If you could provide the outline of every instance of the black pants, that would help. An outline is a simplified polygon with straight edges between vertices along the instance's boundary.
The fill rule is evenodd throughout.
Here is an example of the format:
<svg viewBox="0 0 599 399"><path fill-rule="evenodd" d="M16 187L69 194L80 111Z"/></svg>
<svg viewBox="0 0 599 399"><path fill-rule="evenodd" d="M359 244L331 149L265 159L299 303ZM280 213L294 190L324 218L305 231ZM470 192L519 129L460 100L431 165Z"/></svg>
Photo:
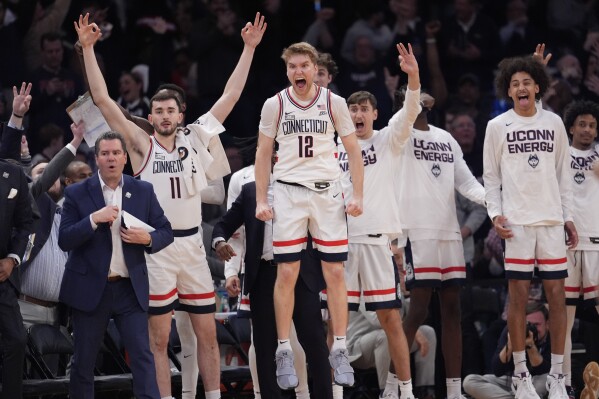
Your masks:
<svg viewBox="0 0 599 399"><path fill-rule="evenodd" d="M23 368L27 338L18 302L17 292L8 280L0 283L0 323L1 347L3 356L2 373L2 392L0 398L13 399L22 397L22 386Z"/></svg>

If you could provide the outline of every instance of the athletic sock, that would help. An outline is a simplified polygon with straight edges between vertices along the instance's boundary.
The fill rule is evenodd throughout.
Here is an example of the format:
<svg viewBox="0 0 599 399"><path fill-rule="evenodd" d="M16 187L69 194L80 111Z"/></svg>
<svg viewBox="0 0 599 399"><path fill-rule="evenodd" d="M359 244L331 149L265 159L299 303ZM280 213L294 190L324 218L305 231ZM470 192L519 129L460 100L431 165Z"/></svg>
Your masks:
<svg viewBox="0 0 599 399"><path fill-rule="evenodd" d="M448 399L460 398L461 394L461 378L446 378L447 396Z"/></svg>
<svg viewBox="0 0 599 399"><path fill-rule="evenodd" d="M292 351L292 348L289 339L282 339L284 340L279 339L278 342L278 346L276 352L281 352L279 351L287 350Z"/></svg>
<svg viewBox="0 0 599 399"><path fill-rule="evenodd" d="M514 351L513 353L512 351L513 360L515 368L514 370L514 374L517 375L528 372L527 366L526 363L526 355L525 351Z"/></svg>
<svg viewBox="0 0 599 399"><path fill-rule="evenodd" d="M563 363L564 355L559 355L552 353L551 354L551 368L549 373L555 375L563 374Z"/></svg>
<svg viewBox="0 0 599 399"><path fill-rule="evenodd" d="M331 352L338 349L347 349L346 344L346 336L334 336L333 340L333 344L331 348Z"/></svg>

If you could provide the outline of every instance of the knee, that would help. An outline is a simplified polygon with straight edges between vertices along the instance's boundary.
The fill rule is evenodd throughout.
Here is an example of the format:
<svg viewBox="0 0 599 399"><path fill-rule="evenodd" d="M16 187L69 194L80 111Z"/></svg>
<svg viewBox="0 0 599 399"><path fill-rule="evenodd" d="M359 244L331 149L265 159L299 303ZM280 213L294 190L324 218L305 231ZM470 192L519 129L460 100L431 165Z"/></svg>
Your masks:
<svg viewBox="0 0 599 399"><path fill-rule="evenodd" d="M381 325L385 331L390 331L388 330L399 332L402 328L401 323L401 319L399 313L396 309L383 309L377 311L377 316L379 321Z"/></svg>
<svg viewBox="0 0 599 399"><path fill-rule="evenodd" d="M337 285L341 284L345 282L345 272L342 264L332 263L334 264L327 264L323 269L323 274L325 278L327 284L327 288L333 285Z"/></svg>
<svg viewBox="0 0 599 399"><path fill-rule="evenodd" d="M168 347L170 331L164 330L152 331L151 329L150 336L150 347L153 352L166 353Z"/></svg>
<svg viewBox="0 0 599 399"><path fill-rule="evenodd" d="M294 286L297 279L298 271L293 266L289 265L279 265L277 271L277 277L276 282L279 286L282 284L286 286Z"/></svg>

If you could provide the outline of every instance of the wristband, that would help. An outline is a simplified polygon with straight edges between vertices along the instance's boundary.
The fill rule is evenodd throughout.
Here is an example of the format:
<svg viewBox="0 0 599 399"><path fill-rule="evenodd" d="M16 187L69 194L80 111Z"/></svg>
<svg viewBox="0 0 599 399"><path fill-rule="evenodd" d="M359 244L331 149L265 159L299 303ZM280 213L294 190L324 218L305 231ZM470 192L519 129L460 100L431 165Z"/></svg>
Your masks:
<svg viewBox="0 0 599 399"><path fill-rule="evenodd" d="M22 118L21 119L25 116L23 115L19 115L14 112L13 111L12 115L18 118Z"/></svg>

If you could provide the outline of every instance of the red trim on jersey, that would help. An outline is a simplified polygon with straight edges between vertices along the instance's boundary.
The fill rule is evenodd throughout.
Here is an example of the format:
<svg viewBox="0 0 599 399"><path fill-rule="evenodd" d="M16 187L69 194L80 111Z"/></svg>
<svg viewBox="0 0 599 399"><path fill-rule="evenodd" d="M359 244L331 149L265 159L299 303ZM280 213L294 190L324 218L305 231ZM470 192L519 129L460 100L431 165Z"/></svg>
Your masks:
<svg viewBox="0 0 599 399"><path fill-rule="evenodd" d="M330 241L321 240L313 237L313 239L314 243L325 246L335 246L346 245L348 244L348 240L346 239L342 240Z"/></svg>
<svg viewBox="0 0 599 399"><path fill-rule="evenodd" d="M317 89L314 97L311 101L307 106L303 106L296 102L293 98L291 94L291 91L292 87L287 88L285 91L287 95L287 96L293 105L300 109L305 111L306 110L312 107L317 101L320 95L321 90L320 86L315 85Z"/></svg>
<svg viewBox="0 0 599 399"><path fill-rule="evenodd" d="M579 293L582 291L582 293L587 293L592 292L598 289L599 287L599 286L583 287L581 291L581 287L575 287L565 286L564 288L566 292Z"/></svg>
<svg viewBox="0 0 599 399"><path fill-rule="evenodd" d="M146 159L142 167L138 172L133 174L133 177L136 177L140 175L143 171L149 162L153 149L153 142L154 140L151 136L150 139L150 148L147 155Z"/></svg>
<svg viewBox="0 0 599 399"><path fill-rule="evenodd" d="M277 118L277 122L276 126L278 127L280 124L282 119L283 111L283 102L281 94L280 95L280 91L277 95L279 103L279 113Z"/></svg>
<svg viewBox="0 0 599 399"><path fill-rule="evenodd" d="M287 246L291 246L304 243L307 242L307 237L303 237L303 238L296 239L284 241L273 241L273 246L278 247Z"/></svg>
<svg viewBox="0 0 599 399"><path fill-rule="evenodd" d="M333 124L333 127L336 132L337 130L335 126L335 120L333 116L331 104L331 91L327 89L328 91L326 99L327 99L327 111L330 118Z"/></svg>
<svg viewBox="0 0 599 399"><path fill-rule="evenodd" d="M360 297L360 291L347 291L347 296L356 297Z"/></svg>
<svg viewBox="0 0 599 399"><path fill-rule="evenodd" d="M199 294L179 294L179 298L182 299L194 300L201 299L207 299L215 297L215 295L214 291L211 292Z"/></svg>
<svg viewBox="0 0 599 399"><path fill-rule="evenodd" d="M452 267L447 267L443 268L439 267L415 267L414 270L415 273L439 273L444 274L454 272L465 272L466 270L465 266L450 266Z"/></svg>
<svg viewBox="0 0 599 399"><path fill-rule="evenodd" d="M155 142L156 140L156 145L161 148L165 151L170 154L174 152L176 149L176 143L173 149L169 151L169 150L162 146L158 140L154 137Z"/></svg>
<svg viewBox="0 0 599 399"><path fill-rule="evenodd" d="M363 292L364 296L368 296L381 295L395 294L396 292L396 288L389 288L391 289L372 290Z"/></svg>
<svg viewBox="0 0 599 399"><path fill-rule="evenodd" d="M245 298L243 298L242 300L241 298L240 304L244 305L248 305L250 304L250 300Z"/></svg>
<svg viewBox="0 0 599 399"><path fill-rule="evenodd" d="M537 263L540 265L555 265L562 264L567 262L567 258L563 257L565 258L551 259L537 259Z"/></svg>
<svg viewBox="0 0 599 399"><path fill-rule="evenodd" d="M149 299L152 300L164 300L168 299L172 297L177 293L177 289L175 287L173 290L166 294L158 295L149 295Z"/></svg>
<svg viewBox="0 0 599 399"><path fill-rule="evenodd" d="M509 258L505 258L504 263L509 263L513 264L526 265L534 264L536 260L532 259L527 259Z"/></svg>

